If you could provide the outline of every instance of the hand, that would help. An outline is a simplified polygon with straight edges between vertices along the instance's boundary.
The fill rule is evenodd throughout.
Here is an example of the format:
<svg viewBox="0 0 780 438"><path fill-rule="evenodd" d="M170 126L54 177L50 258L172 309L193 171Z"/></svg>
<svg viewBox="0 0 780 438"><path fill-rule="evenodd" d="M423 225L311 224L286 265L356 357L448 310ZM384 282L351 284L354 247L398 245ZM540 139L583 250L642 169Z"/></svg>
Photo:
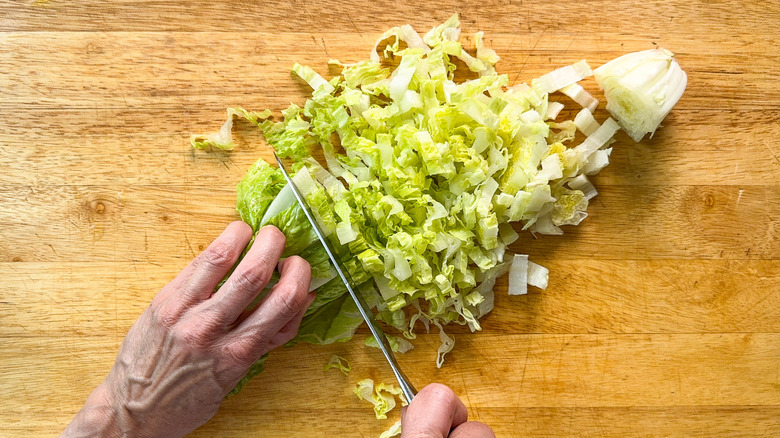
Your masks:
<svg viewBox="0 0 780 438"><path fill-rule="evenodd" d="M224 398L257 359L270 350L294 338L306 310L315 297L308 292L310 281L310 267L304 259L292 256L279 263L285 244L285 237L276 227L268 226L259 231L251 248L230 277L218 291L214 291L221 279L227 275L252 237L252 228L241 222L234 222L204 251L171 282L160 291L130 330L123 342L113 368L106 379L89 397L85 405L65 431L62 436L144 436L175 437L187 434L213 417ZM248 311L247 307L265 287L278 263L281 278L256 309Z"/></svg>
<svg viewBox="0 0 780 438"><path fill-rule="evenodd" d="M467 411L465 406L449 387L435 383L427 386L420 391L402 413L402 438L495 438L494 434L490 428L483 423L472 421L467 421Z"/></svg>

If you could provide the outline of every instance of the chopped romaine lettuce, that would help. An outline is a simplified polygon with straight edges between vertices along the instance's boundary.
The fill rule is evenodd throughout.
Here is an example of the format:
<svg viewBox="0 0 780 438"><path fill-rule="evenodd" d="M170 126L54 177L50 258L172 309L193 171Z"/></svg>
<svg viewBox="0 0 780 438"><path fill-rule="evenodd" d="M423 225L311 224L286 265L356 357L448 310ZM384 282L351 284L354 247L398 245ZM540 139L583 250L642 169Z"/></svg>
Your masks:
<svg viewBox="0 0 780 438"><path fill-rule="evenodd" d="M525 294L528 284L545 289L549 272L523 255L507 254L507 247L518 238L517 228L541 234L563 234L561 226L578 224L586 217L589 200L598 193L585 176L596 173L608 164L613 136L620 126L611 117L600 124L592 114L598 102L577 83L593 74L585 60L555 70L530 82L510 86L508 75L496 73L497 53L485 47L482 32L475 34L476 57L469 54L459 42L460 24L457 14L421 37L408 25L393 28L380 36L368 60L346 65L331 59L328 63L341 68L341 75L327 80L310 67L294 64L292 72L312 87L312 94L302 107L293 104L282 112L283 121L272 122L269 111L254 113L239 109L228 109L228 119L219 133L191 138L194 147L232 148L230 131L234 115L256 124L279 155L295 160L295 181L324 231L330 235L351 276L382 321L414 340L417 321L439 327L441 342L436 359L439 367L455 341L444 332L444 324L458 323L480 331L479 319L493 309L495 278L510 271L510 294ZM355 305L329 267L328 260L280 174L259 160L239 185L237 206L242 218L256 229L265 224L276 224L289 237L285 255L300 254L312 264L318 295L305 317L295 340L321 344L349 340L362 321ZM636 112L617 111L609 98L636 84L642 93L663 86L663 80L620 82L620 67L628 72L648 59L641 57L630 62L611 63L595 71L600 83L607 89L608 106L624 126L636 124ZM549 94L561 91L583 107L574 120L552 121L562 114L563 103L549 101ZM391 404L366 382L356 392L375 403L378 415ZM664 117L682 85L655 108L654 124ZM455 82L455 57L479 77ZM630 132L633 137L653 130L654 126L643 125ZM664 51L665 59L649 61L677 70ZM321 150L325 167L308 155L314 150ZM410 348L410 342L393 336L399 350ZM393 57L397 68L385 68L381 57ZM577 143L578 130L587 136Z"/></svg>

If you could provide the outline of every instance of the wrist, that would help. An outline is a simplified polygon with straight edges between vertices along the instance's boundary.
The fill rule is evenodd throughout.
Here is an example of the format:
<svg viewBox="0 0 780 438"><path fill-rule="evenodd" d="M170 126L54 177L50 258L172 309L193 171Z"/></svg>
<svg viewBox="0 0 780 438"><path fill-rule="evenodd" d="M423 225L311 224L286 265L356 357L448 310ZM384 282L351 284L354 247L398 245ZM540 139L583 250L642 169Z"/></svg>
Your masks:
<svg viewBox="0 0 780 438"><path fill-rule="evenodd" d="M81 437L92 436L115 437L126 436L128 432L122 430L116 405L108 386L104 381L90 394L85 403L62 434L61 437Z"/></svg>

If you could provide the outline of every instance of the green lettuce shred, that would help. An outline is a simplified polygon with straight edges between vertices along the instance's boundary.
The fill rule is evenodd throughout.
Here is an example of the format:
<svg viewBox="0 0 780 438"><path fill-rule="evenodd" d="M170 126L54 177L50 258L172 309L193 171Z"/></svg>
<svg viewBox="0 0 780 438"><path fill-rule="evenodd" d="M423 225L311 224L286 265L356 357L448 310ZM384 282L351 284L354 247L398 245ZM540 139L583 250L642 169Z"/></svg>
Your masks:
<svg viewBox="0 0 780 438"><path fill-rule="evenodd" d="M239 107L235 108L228 108L227 111L228 116L226 121L220 130L216 133L205 135L191 135L190 142L194 149L212 149L231 150L235 147L232 137L232 130L234 117L242 118L253 124L262 125L261 120L265 120L271 116L271 111L267 109L259 112L251 112Z"/></svg>
<svg viewBox="0 0 780 438"><path fill-rule="evenodd" d="M393 425L381 434L380 434L379 438L390 438L398 436L402 434L402 429L401 420L397 420Z"/></svg>
<svg viewBox="0 0 780 438"><path fill-rule="evenodd" d="M335 368L341 371L344 375L348 375L351 370L351 364L344 358L340 356L333 354L328 363L324 367L324 371L327 371L332 368Z"/></svg>
<svg viewBox="0 0 780 438"><path fill-rule="evenodd" d="M408 404L403 395L401 389L391 384L386 384L382 382L375 385L373 379L365 379L358 382L353 390L359 399L367 401L372 404L377 419L387 419L387 413L394 409L397 404L396 397L398 397L404 406Z"/></svg>

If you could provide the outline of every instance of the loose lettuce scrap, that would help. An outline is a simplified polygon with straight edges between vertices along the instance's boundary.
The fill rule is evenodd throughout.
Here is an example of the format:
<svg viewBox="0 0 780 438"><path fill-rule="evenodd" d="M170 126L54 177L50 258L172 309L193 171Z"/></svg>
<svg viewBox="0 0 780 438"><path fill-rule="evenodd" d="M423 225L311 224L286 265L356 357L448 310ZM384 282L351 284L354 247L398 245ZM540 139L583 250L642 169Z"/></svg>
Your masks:
<svg viewBox="0 0 780 438"><path fill-rule="evenodd" d="M393 352L403 353L407 352L413 348L413 344L406 339L402 337L398 336L394 336L388 335L387 338ZM364 345L379 349L380 347L378 342L375 337L371 336L365 339Z"/></svg>
<svg viewBox="0 0 780 438"><path fill-rule="evenodd" d="M351 364L344 358L337 355L333 355L325 366L323 371L326 371L332 368L335 368L341 371L344 375L348 375L351 370Z"/></svg>
<svg viewBox="0 0 780 438"><path fill-rule="evenodd" d="M402 434L402 429L401 420L397 420L393 425L381 434L380 434L379 438L390 438L398 436Z"/></svg>
<svg viewBox="0 0 780 438"><path fill-rule="evenodd" d="M233 117L238 117L243 118L252 123L257 124L261 124L261 120L265 120L271 116L271 111L267 109L260 112L252 112L239 108L228 108L227 111L228 116L226 121L218 132L206 135L195 135L191 136L190 141L192 146L197 149L211 149L232 150L235 145L232 138Z"/></svg>
<svg viewBox="0 0 780 438"><path fill-rule="evenodd" d="M347 65L332 59L328 63L341 68L341 74L328 81L311 68L295 64L292 72L312 87L312 96L301 106L293 104L282 112L282 120L272 121L268 112L254 113L239 109L228 110L229 118L220 133L193 138L193 145L232 146L229 130L233 117L239 116L257 125L276 152L295 161L296 181L318 221L336 245L348 271L381 320L409 339L415 339L416 322L439 327L442 344L436 357L439 367L455 341L443 331L446 324L467 325L473 331L482 329L478 320L493 308L495 279L510 270L510 294L523 294L528 284L543 288L547 285L547 270L507 251L521 229L537 234L562 234L561 225L577 225L585 218L589 200L597 193L585 176L596 173L608 163L610 143L619 126L611 117L599 124L591 114L596 101L576 83L593 74L585 60L557 69L527 84L510 85L508 75L496 73L497 53L485 47L482 33L475 34L476 56L469 54L459 41L459 20L457 14L420 37L409 25L393 28L381 36L368 59ZM242 218L256 230L266 223L277 225L288 237L285 255L300 254L312 263L318 294L302 323L296 340L320 344L349 340L362 321L356 307L330 269L327 260L278 171L260 159L239 185L237 206ZM584 107L575 120L553 121L561 112L561 104L549 102L549 94L561 90ZM463 62L478 77L460 82L455 82L456 58ZM324 165L309 156L314 149L321 150ZM382 55L398 65L392 69L382 62Z"/></svg>
<svg viewBox="0 0 780 438"><path fill-rule="evenodd" d="M401 389L391 384L379 383L375 386L373 379L365 379L358 382L353 390L359 399L367 401L373 405L375 415L377 419L387 419L387 413L397 406L396 397L399 398L403 406L408 404L402 393Z"/></svg>

